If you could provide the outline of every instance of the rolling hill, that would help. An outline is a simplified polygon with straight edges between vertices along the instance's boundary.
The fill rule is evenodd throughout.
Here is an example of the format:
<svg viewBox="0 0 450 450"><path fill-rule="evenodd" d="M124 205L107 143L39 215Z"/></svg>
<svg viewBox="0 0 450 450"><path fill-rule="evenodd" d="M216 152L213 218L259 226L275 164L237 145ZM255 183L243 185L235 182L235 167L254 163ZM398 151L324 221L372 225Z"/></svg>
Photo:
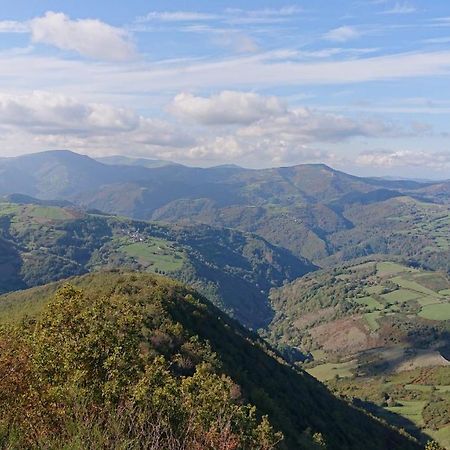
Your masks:
<svg viewBox="0 0 450 450"><path fill-rule="evenodd" d="M446 273L423 270L390 261L370 260L310 274L271 292L271 301L276 314L270 326L272 340L279 336L287 343L318 353L321 361L332 362L354 358L355 365L349 370L362 375L400 370L434 362L438 365L450 364L440 353L448 357L450 317L450 280Z"/></svg>

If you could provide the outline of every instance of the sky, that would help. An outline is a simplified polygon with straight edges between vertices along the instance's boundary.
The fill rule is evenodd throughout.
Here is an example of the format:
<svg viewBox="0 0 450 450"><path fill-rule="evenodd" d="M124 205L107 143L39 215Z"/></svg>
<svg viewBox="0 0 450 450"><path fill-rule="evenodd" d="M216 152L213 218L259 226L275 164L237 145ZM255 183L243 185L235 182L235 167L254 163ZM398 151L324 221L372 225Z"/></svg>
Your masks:
<svg viewBox="0 0 450 450"><path fill-rule="evenodd" d="M233 164L256 168L321 162L353 174L437 179L450 179L450 2L446 0L376 0L226 1L134 0L120 1L93 0L0 0L0 158L53 149L68 149L92 156L121 155L171 160L194 166Z"/></svg>

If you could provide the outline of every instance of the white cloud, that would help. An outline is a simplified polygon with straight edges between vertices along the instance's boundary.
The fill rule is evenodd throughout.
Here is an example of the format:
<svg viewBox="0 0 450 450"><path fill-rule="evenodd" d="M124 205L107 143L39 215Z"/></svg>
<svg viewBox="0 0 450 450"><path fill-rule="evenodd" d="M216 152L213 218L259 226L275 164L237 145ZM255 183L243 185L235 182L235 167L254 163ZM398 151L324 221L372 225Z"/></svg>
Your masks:
<svg viewBox="0 0 450 450"><path fill-rule="evenodd" d="M375 151L365 152L357 157L356 163L363 166L377 167L386 169L406 167L413 167L426 168L440 171L446 169L450 169L450 152L438 151L408 150L373 150Z"/></svg>
<svg viewBox="0 0 450 450"><path fill-rule="evenodd" d="M226 13L233 15L238 15L240 16L245 15L251 17L275 17L279 16L283 17L296 15L303 12L303 9L295 5L291 5L276 9L274 8L268 8L256 10L247 10L239 8L227 8Z"/></svg>
<svg viewBox="0 0 450 450"><path fill-rule="evenodd" d="M335 42L346 42L350 40L358 38L361 35L359 31L353 27L347 26L342 26L331 30L324 35L324 39Z"/></svg>
<svg viewBox="0 0 450 450"><path fill-rule="evenodd" d="M132 110L114 107L106 104L92 103L82 103L73 98L62 95L46 92L32 92L32 93L17 95L0 93L0 120L3 135L28 135L32 139L39 142L52 142L71 143L78 148L83 145L88 147L96 144L116 148L120 146L122 150L131 145L161 147L184 147L195 144L195 140L184 131L167 122L157 119L143 117Z"/></svg>
<svg viewBox="0 0 450 450"><path fill-rule="evenodd" d="M300 142L304 143L319 142L339 142L356 136L372 137L395 136L400 132L391 125L375 119L355 120L341 115L325 113L312 110L305 108L297 108L275 117L271 117L265 118L238 131L238 135L247 137L258 138L258 139L273 136L288 142Z"/></svg>
<svg viewBox="0 0 450 450"><path fill-rule="evenodd" d="M382 12L382 14L410 14L416 12L416 8L411 4L410 3L405 1L406 2L396 2L394 6L390 9Z"/></svg>
<svg viewBox="0 0 450 450"><path fill-rule="evenodd" d="M253 93L225 91L210 97L197 97L191 94L178 94L170 107L181 120L173 123L156 118L143 116L130 109L120 108L101 103L83 103L71 97L48 92L35 92L23 94L10 94L0 93L0 114L2 151L19 152L26 146L27 150L49 148L65 148L93 154L106 154L117 153L138 154L199 164L218 163L242 160L246 165L257 166L326 160L330 153L310 147L318 142L335 143L359 136L381 137L393 134L393 128L379 121L363 120L358 121L334 114L328 114L303 108L289 110L277 97L267 97ZM203 125L227 125L227 128L211 126L200 130L197 126L192 127L186 117Z"/></svg>
<svg viewBox="0 0 450 450"><path fill-rule="evenodd" d="M230 24L253 24L270 23L283 21L304 11L296 6L287 6L277 9L269 8L256 10L252 10L237 8L229 8L221 13L214 14L195 11L152 11L143 16L137 17L136 23L161 22L173 23L192 22L217 21Z"/></svg>
<svg viewBox="0 0 450 450"><path fill-rule="evenodd" d="M381 138L399 136L403 131L393 125L376 119L365 119L357 120L337 114L331 114L304 108L289 109L277 99L249 93L225 91L207 98L194 96L190 94L179 94L169 108L182 119L191 119L203 125L235 125L228 128L225 134L221 133L222 128L209 128L206 132L201 132L198 144L185 150L184 157L204 162L212 161L217 162L237 161L253 166L296 163L300 161L330 161L332 155L327 151L317 149L311 146L319 143L336 144L357 137Z"/></svg>
<svg viewBox="0 0 450 450"><path fill-rule="evenodd" d="M0 21L0 33L26 33L30 31L28 24L23 22L13 21L3 20L5 21Z"/></svg>
<svg viewBox="0 0 450 450"><path fill-rule="evenodd" d="M278 115L286 111L286 107L277 97L271 96L264 96L254 93L230 91L223 91L218 94L212 96L208 98L204 97L195 96L189 93L182 93L177 95L174 99L169 108L171 112L179 117L191 120L206 125L248 124L267 116Z"/></svg>
<svg viewBox="0 0 450 450"><path fill-rule="evenodd" d="M238 25L266 24L284 22L293 18L303 12L303 9L297 6L288 6L277 9L269 8L254 10L248 10L237 8L230 8L225 11L225 21L228 23Z"/></svg>
<svg viewBox="0 0 450 450"><path fill-rule="evenodd" d="M145 15L137 18L135 22L142 23L155 21L170 22L187 22L202 21L206 21L214 19L218 17L217 15L213 14L191 11L152 11Z"/></svg>
<svg viewBox="0 0 450 450"><path fill-rule="evenodd" d="M177 91L210 90L225 86L237 89L258 89L281 86L334 85L384 80L388 81L422 77L442 76L450 74L450 51L397 53L382 56L353 58L339 61L296 61L291 52L271 52L212 61L194 60L162 61L154 63L131 63L126 66L111 63L93 64L87 61L32 55L14 55L0 52L0 79L4 90L31 89L64 91L78 96L82 95L92 101L100 96L116 97L118 93L123 93L124 86L133 87L127 98L134 98L136 102L141 103L143 94L155 93L161 95Z"/></svg>
<svg viewBox="0 0 450 450"><path fill-rule="evenodd" d="M251 139L246 139L241 136L229 135L202 139L199 144L188 149L185 154L185 158L200 161L204 164L215 164L233 161L251 167L270 167L274 165L287 164L298 164L299 161L306 162L320 162L329 161L332 156L329 152L311 147L300 142L293 143L284 141L284 140L275 136L271 139L263 139L259 140Z"/></svg>
<svg viewBox="0 0 450 450"><path fill-rule="evenodd" d="M63 13L57 13L49 11L43 16L32 19L29 23L33 42L48 44L64 50L74 51L83 56L98 59L110 61L124 61L129 60L135 56L135 50L128 34L124 30L114 27L95 19L86 19L72 20Z"/></svg>
<svg viewBox="0 0 450 450"><path fill-rule="evenodd" d="M83 104L70 97L44 92L35 91L29 94L20 95L0 94L0 122L4 125L15 126L37 134L51 134L105 132L112 130L126 131L136 128L138 121L138 117L132 111L100 104Z"/></svg>

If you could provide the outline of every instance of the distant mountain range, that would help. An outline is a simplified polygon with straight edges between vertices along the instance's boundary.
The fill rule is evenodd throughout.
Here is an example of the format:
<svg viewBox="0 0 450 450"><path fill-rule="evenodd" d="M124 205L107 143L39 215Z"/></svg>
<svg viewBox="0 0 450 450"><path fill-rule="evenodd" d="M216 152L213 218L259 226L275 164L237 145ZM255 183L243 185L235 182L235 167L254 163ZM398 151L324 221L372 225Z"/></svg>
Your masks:
<svg viewBox="0 0 450 450"><path fill-rule="evenodd" d="M298 257L306 258L319 265L325 265L337 254L345 260L371 253L395 253L398 237L402 234L407 243L412 239L401 230L412 221L415 209L424 210L427 203L437 216L446 211L450 202L450 182L426 182L358 177L341 172L322 164L310 164L259 170L253 170L232 166L222 166L211 168L193 168L166 162L120 157L111 157L100 161L68 151L50 151L0 160L0 196L17 193L45 200L67 201L86 209L93 209L138 219L155 220L171 223L202 223L214 226L233 228L258 234L275 245L287 248ZM383 211L403 211L406 224L402 222L393 224ZM417 249L406 252L406 257L417 257ZM418 247L413 240L409 247ZM343 240L341 236L354 237ZM367 229L368 220L371 228ZM376 228L373 221L376 217Z"/></svg>
<svg viewBox="0 0 450 450"><path fill-rule="evenodd" d="M163 160L159 160L144 158L134 158L118 155L112 155L114 156L99 157L94 159L104 164L113 165L138 166L144 167L151 168L163 167L169 165L180 165L170 161Z"/></svg>

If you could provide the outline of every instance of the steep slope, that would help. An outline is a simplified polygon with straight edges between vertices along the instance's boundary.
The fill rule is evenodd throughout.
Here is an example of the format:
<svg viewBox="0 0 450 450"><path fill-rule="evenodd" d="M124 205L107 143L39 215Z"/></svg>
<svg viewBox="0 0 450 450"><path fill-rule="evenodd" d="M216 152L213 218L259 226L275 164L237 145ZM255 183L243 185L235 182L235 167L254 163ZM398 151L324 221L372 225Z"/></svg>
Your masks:
<svg viewBox="0 0 450 450"><path fill-rule="evenodd" d="M275 429L281 430L285 438L279 448L292 449L309 449L320 448L316 443L323 438L329 450L366 449L379 450L383 448L419 449L417 444L344 402L332 396L326 388L305 373L292 368L281 361L265 343L245 330L191 290L178 284L149 275L105 273L73 279L71 283L82 289L82 293L66 288L44 313L44 320L40 319L39 304L42 308L47 303L46 296L57 285L9 295L9 302L29 304L34 302L38 320L35 335L38 357L41 332L45 338L44 343L54 342L67 347L67 351L55 353L55 357L63 358L70 371L71 365L84 368L75 379L57 363L52 370L57 370L61 390L67 380L71 380L72 391L83 386L83 376L89 375L89 358L103 358L103 350L91 355L91 348L102 348L102 339L111 339L111 329L105 320L117 321L115 312L126 307L129 324L139 330L137 318L141 317L143 328L138 334L141 345L127 345L122 357L135 362L137 348L145 348L145 357L151 369L155 357L162 357L168 362L174 377L182 373L188 377L195 376L196 370L203 362L209 361L209 371L225 374L241 387L244 399L255 405L259 414L267 414ZM98 335L94 345L89 334L77 334L81 323L84 331L101 309L104 313L102 322L93 321L89 333L108 333ZM91 387L107 388L101 381L102 372L92 372L85 395L89 395ZM40 371L53 361L51 352L46 351L39 360ZM72 342L83 350L85 335L90 343L86 351L72 353ZM117 396L120 395L120 369L115 375ZM197 393L198 402L208 393L201 394L208 384L204 384ZM212 354L206 351L208 344L217 357L217 364L212 359ZM59 411L64 418L64 403L69 400L65 396ZM128 385L139 375L139 369L137 375L128 375ZM135 366L127 364L127 370L133 370ZM77 316L85 318L82 322L77 321ZM0 310L4 303L0 298ZM116 363L111 361L113 370ZM48 407L43 415L49 412ZM152 383L149 387L151 395Z"/></svg>
<svg viewBox="0 0 450 450"><path fill-rule="evenodd" d="M128 220L111 216L88 214L77 209L31 204L0 203L0 244L3 251L0 255L0 292L38 285L101 268L123 266L138 270L169 274L194 286L223 309L248 326L256 328L268 324L273 314L267 300L269 290L316 268L307 261L293 256L289 251L272 245L260 237L227 229L213 228L206 226L165 226L153 223Z"/></svg>

